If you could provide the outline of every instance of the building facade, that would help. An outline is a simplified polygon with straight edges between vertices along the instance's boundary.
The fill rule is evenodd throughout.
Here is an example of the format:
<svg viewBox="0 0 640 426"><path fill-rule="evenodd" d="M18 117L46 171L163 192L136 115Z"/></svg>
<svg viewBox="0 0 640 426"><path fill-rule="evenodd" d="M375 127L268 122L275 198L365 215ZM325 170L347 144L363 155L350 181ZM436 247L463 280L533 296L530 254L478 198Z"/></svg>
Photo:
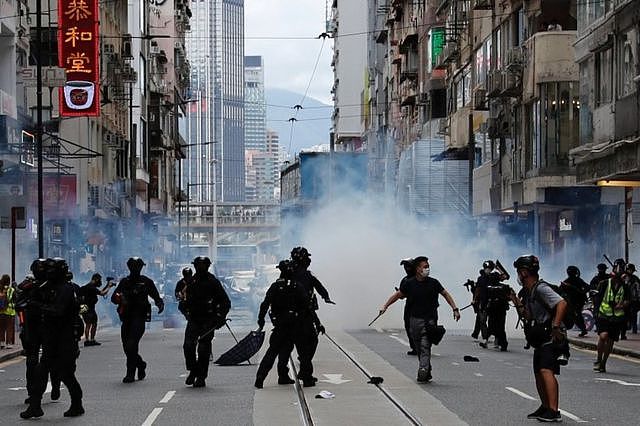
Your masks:
<svg viewBox="0 0 640 426"><path fill-rule="evenodd" d="M216 0L211 2L201 1L192 2L193 16L191 23L191 32L187 38L187 55L191 64L191 79L190 94L193 99L199 100L189 108L186 125L189 149L183 172L183 181L188 185L199 185L189 192L196 202L229 201L241 201L245 198L244 134L244 0Z"/></svg>

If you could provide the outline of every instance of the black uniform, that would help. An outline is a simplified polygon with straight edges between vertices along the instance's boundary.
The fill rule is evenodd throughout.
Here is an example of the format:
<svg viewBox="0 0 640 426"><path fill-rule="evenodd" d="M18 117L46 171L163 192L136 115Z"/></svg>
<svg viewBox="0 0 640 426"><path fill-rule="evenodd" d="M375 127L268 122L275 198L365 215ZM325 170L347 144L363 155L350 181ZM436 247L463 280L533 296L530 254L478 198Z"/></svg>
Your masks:
<svg viewBox="0 0 640 426"><path fill-rule="evenodd" d="M313 380L313 367L312 362L318 343L318 335L321 326L318 318L315 312L318 308L317 299L315 295L314 290L318 292L325 301L330 301L329 295L327 290L313 274L305 268L300 267L295 270L292 278L305 292L309 305L308 314L301 317L296 335L297 335L295 345L298 353L300 364L299 378L308 381Z"/></svg>
<svg viewBox="0 0 640 426"><path fill-rule="evenodd" d="M151 308L148 298L152 298L158 307L163 309L164 304L153 281L146 276L132 273L120 281L111 298L112 303L117 304L119 317L122 322L121 329L121 339L126 358L126 373L125 382L132 382L137 368L139 380L143 379L146 374L145 370L146 364L139 353L139 343L145 331L145 323L151 320Z"/></svg>
<svg viewBox="0 0 640 426"><path fill-rule="evenodd" d="M194 380L198 379L202 381L208 376L208 369L212 346L212 340L214 336L214 330L222 327L225 323L227 314L231 306L230 300L220 282L212 273L196 273L185 288L184 308L188 322L186 327L183 348L187 369Z"/></svg>
<svg viewBox="0 0 640 426"><path fill-rule="evenodd" d="M75 376L76 362L79 352L77 340L78 332L79 307L78 296L74 286L62 276L51 278L45 283L34 289L28 304L27 312L36 313L41 321L38 326L40 333L39 339L42 345L42 355L33 372L29 408L20 415L25 418L42 416L42 411L40 406L42 397L45 391L49 372L52 376L59 377L68 389L71 399L71 408L63 415L68 416L76 416L84 413L82 406L82 390ZM34 343L27 338L30 344ZM26 321L33 319L33 316Z"/></svg>
<svg viewBox="0 0 640 426"><path fill-rule="evenodd" d="M488 288L491 282L489 275L485 274L484 270L480 270L480 274L476 281L474 292L474 299L476 303L474 309L476 312L476 318L472 335L472 337L476 338L480 335L485 342L489 337L489 333L487 325L487 314L488 292Z"/></svg>
<svg viewBox="0 0 640 426"><path fill-rule="evenodd" d="M500 282L500 274L494 272L487 275L488 280L486 309L488 321L488 335L495 335L495 343L502 351L506 351L508 344L506 333L506 314L509 307L508 303L510 294L512 290L509 286Z"/></svg>
<svg viewBox="0 0 640 426"><path fill-rule="evenodd" d="M410 325L410 317L411 307L409 299L406 299L405 302L403 315L403 319L405 330L409 343L411 351L410 352L414 354L418 354L411 334ZM409 279L414 275L407 275L400 281L400 287Z"/></svg>
<svg viewBox="0 0 640 426"><path fill-rule="evenodd" d="M302 321L311 315L308 297L303 288L294 281L281 277L269 287L264 300L261 304L258 316L258 325L263 328L265 321L265 316L268 310L274 328L270 337L269 346L259 366L256 376L256 387L262 388L262 384L272 367L276 357L278 357L278 383L283 384L293 383L288 374L289 370L287 366L289 356L299 336L298 330ZM309 368L305 365L305 369Z"/></svg>
<svg viewBox="0 0 640 426"><path fill-rule="evenodd" d="M568 276L561 284L560 288L569 306L573 311L573 315L575 319L575 324L580 329L582 334L586 334L587 332L582 313L585 304L587 300L587 296L589 289L589 285L578 276Z"/></svg>

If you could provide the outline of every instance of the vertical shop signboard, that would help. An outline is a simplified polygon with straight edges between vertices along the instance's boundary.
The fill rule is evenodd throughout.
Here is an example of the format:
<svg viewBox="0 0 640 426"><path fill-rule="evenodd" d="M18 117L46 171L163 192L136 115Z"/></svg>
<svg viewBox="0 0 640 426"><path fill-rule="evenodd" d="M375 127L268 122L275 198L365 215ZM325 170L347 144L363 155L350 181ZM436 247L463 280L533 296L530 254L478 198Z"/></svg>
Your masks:
<svg viewBox="0 0 640 426"><path fill-rule="evenodd" d="M100 112L99 61L99 21L98 0L58 0L58 42L59 66L65 70L66 76L66 83L60 90L60 116L98 116Z"/></svg>

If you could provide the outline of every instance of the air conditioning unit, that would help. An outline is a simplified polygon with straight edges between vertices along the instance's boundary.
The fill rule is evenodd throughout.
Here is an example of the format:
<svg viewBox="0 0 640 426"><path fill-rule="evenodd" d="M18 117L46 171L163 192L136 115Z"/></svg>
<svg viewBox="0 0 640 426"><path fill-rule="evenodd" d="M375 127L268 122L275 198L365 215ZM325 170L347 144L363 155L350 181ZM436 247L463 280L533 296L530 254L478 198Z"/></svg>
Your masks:
<svg viewBox="0 0 640 426"><path fill-rule="evenodd" d="M159 46L158 46L156 42L156 44L152 44L150 48L150 52L152 55L156 55L159 54L160 50Z"/></svg>

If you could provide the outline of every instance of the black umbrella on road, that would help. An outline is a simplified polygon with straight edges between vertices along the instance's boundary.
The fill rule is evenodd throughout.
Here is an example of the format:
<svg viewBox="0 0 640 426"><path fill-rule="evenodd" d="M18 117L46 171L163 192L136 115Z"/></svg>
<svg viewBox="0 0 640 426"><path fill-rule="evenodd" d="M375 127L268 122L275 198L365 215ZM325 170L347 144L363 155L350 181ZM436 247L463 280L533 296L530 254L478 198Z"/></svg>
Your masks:
<svg viewBox="0 0 640 426"><path fill-rule="evenodd" d="M237 343L237 344L221 355L214 363L223 366L237 365L238 364L248 360L259 351L264 341L265 336L265 332L261 330L251 331L251 332Z"/></svg>

